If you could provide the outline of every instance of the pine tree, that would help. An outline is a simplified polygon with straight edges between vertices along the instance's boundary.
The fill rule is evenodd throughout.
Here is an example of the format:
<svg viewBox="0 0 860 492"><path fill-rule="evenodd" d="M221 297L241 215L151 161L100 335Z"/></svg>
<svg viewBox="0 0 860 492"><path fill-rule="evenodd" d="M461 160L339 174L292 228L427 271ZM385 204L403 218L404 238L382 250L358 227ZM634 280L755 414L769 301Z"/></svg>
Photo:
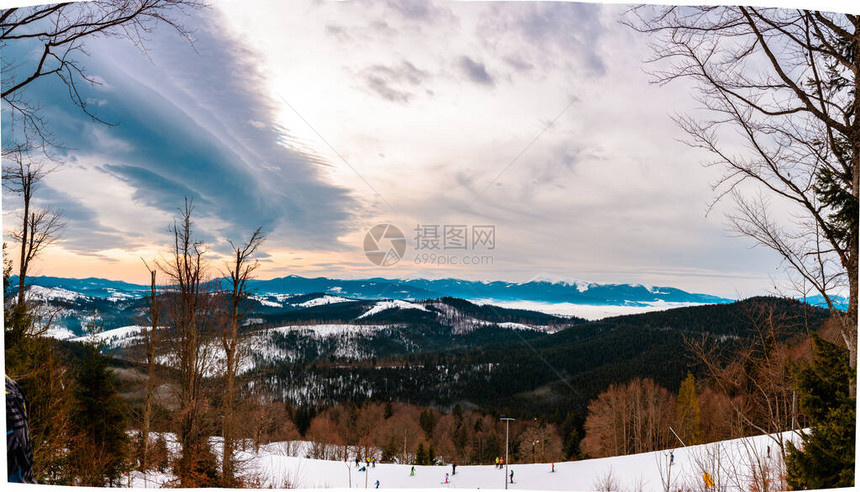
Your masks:
<svg viewBox="0 0 860 492"><path fill-rule="evenodd" d="M676 402L676 415L679 427L678 429L679 435L687 445L698 444L700 437L700 408L695 385L695 377L689 372L681 384Z"/></svg>
<svg viewBox="0 0 860 492"><path fill-rule="evenodd" d="M429 464L429 460L423 442L419 442L416 453L415 460L415 465L425 465Z"/></svg>
<svg viewBox="0 0 860 492"><path fill-rule="evenodd" d="M854 380L855 375L849 364L848 351L830 343L813 334L813 360L797 369L797 388L800 395L800 409L809 418L810 433L804 433L800 449L789 443L786 464L788 485L793 489L816 489L854 486L856 400L848 395L849 382Z"/></svg>
<svg viewBox="0 0 860 492"><path fill-rule="evenodd" d="M563 423L561 428L562 436L562 448L565 459L572 459L579 455L579 443L581 439L579 434L576 416L572 412L568 412Z"/></svg>
<svg viewBox="0 0 860 492"><path fill-rule="evenodd" d="M116 485L122 472L125 471L128 439L126 432L125 411L123 403L117 391L115 377L108 367L112 357L102 354L103 344L97 337L102 327L94 320L86 326L90 336L84 344L84 354L75 367L75 386L74 395L75 405L72 418L73 425L77 433L73 442L71 460L77 479L81 485L93 486Z"/></svg>

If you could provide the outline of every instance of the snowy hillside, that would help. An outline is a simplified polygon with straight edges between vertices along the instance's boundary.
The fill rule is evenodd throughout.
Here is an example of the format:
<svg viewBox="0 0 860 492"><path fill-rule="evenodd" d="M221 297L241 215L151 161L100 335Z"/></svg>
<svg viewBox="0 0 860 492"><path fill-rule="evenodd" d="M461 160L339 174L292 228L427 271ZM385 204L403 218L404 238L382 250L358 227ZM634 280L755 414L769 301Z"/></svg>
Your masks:
<svg viewBox="0 0 860 492"><path fill-rule="evenodd" d="M28 301L34 301L39 302L59 300L71 301L85 297L87 297L76 292L59 287L45 287L38 285L34 285L27 289L25 296Z"/></svg>
<svg viewBox="0 0 860 492"><path fill-rule="evenodd" d="M378 302L370 309L357 318L359 319L366 318L390 309L414 309L426 311L426 308L422 305L394 299L394 300Z"/></svg>
<svg viewBox="0 0 860 492"><path fill-rule="evenodd" d="M718 491L747 491L753 489L753 476L764 476L774 487L783 467L774 439L797 439L795 434L788 432L781 435L756 437L627 456L557 463L553 473L551 464L512 464L508 470L514 472L513 484L508 484L509 489L544 490L572 490L661 491L667 488L674 490L704 490L703 475L708 472ZM360 471L353 462L313 459L305 457L310 454L311 442L271 443L260 447L259 453L240 452L238 460L244 464L243 476L263 487L282 488L373 488L378 479L381 489L403 488L426 489L460 488L465 489L503 489L510 477L492 465L474 466L458 466L456 475L451 475L451 466L415 466L415 475L410 477L411 465L379 464L365 472ZM159 487L173 478L167 474L152 472L146 474L135 472L125 484L138 488ZM213 440L215 451L219 452L218 440Z"/></svg>
<svg viewBox="0 0 860 492"><path fill-rule="evenodd" d="M295 305L299 307L311 307L330 304L336 303L349 302L353 300L337 296L329 295L324 295L324 296L309 300Z"/></svg>
<svg viewBox="0 0 860 492"><path fill-rule="evenodd" d="M82 342L86 342L94 338L105 345L110 348L117 348L129 345L140 341L140 333L143 327L139 326L128 326L106 330L91 337L86 335L84 336L72 338L71 341Z"/></svg>

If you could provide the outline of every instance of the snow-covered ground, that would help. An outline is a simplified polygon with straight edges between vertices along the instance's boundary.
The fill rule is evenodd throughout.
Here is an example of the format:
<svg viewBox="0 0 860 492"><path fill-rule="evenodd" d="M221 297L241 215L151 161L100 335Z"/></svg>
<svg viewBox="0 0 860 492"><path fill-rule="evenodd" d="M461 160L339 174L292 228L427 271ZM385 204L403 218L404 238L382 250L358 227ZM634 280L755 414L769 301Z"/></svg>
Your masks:
<svg viewBox="0 0 860 492"><path fill-rule="evenodd" d="M144 328L136 325L132 325L103 331L94 336L96 339L110 347L114 348L128 345L139 340L140 331ZM71 338L71 341L82 342L87 342L90 338L89 334L83 336Z"/></svg>
<svg viewBox="0 0 860 492"><path fill-rule="evenodd" d="M56 326L52 326L45 332L45 336L56 339L61 340L75 339L77 335L69 329L64 327Z"/></svg>
<svg viewBox="0 0 860 492"><path fill-rule="evenodd" d="M313 459L307 458L311 444L302 442L272 443L262 446L258 453L240 452L237 461L243 463L242 468L244 476L265 488L359 488L373 488L379 479L381 489L435 489L454 488L477 489L503 489L510 472L514 471L514 484L508 483L508 489L539 490L611 490L621 492L676 490L705 490L703 474L707 472L714 482L716 491L752 491L753 476L765 469L770 470L763 475L776 478L781 472L782 465L774 435L748 438L676 449L672 460L669 450L617 457L556 463L554 473L551 464L511 464L507 474L493 466L458 466L456 475L451 475L451 466L415 466L415 476L410 476L411 465L379 464L365 472L359 471L353 462ZM127 482L134 487L158 487L173 478L166 474L134 472ZM221 451L217 440L213 440L216 455ZM781 438L792 439L797 436L786 432ZM447 485L444 479L449 474Z"/></svg>
<svg viewBox="0 0 860 492"><path fill-rule="evenodd" d="M422 305L396 299L393 300L377 302L373 307L358 317L357 319L360 319L371 316L386 310L393 309L416 309L418 310L427 311L426 307Z"/></svg>
<svg viewBox="0 0 860 492"><path fill-rule="evenodd" d="M277 333L284 333L294 331L303 332L319 338L323 338L341 335L361 335L384 329L391 327L391 325L365 325L345 324L323 324L301 325L288 325L265 330L266 334Z"/></svg>
<svg viewBox="0 0 860 492"><path fill-rule="evenodd" d="M304 308L337 303L348 302L353 301L353 299L346 298L337 296L328 295L324 295L324 296L313 299L295 305Z"/></svg>
<svg viewBox="0 0 860 492"><path fill-rule="evenodd" d="M25 296L28 301L39 301L62 300L71 301L80 298L87 297L82 294L58 287L49 288L37 285L31 285L26 291Z"/></svg>
<svg viewBox="0 0 860 492"><path fill-rule="evenodd" d="M550 303L534 301L509 301L489 299L473 301L482 305L492 305L505 308L531 310L553 315L568 316L574 316L592 321L609 317L660 311L682 307L700 306L705 304L682 302L670 302L662 301L644 302L626 305L596 305L565 303Z"/></svg>

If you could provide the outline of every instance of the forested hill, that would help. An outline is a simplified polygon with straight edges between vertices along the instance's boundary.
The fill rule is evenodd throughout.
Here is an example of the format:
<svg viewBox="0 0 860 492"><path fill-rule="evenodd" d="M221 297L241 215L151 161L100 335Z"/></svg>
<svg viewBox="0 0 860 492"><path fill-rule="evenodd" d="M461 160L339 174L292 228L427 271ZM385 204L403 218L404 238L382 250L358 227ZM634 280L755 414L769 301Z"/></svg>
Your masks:
<svg viewBox="0 0 860 492"><path fill-rule="evenodd" d="M624 316L574 326L556 333L533 337L524 337L453 350L449 348L380 359L372 365L357 361L319 361L300 366L288 364L267 368L267 379L275 393L292 394L290 387L316 388L315 392L306 395L311 402L331 402L370 397L423 404L449 406L456 403L488 409L539 415L570 411L584 416L588 402L612 383L622 383L636 377L647 377L674 392L687 372L703 377L703 369L687 348L687 340L709 337L721 349L722 357L729 357L751 337L769 316L778 321L778 338L786 340L818 329L828 316L827 311L791 300L759 297L724 305L686 307L662 312Z"/></svg>

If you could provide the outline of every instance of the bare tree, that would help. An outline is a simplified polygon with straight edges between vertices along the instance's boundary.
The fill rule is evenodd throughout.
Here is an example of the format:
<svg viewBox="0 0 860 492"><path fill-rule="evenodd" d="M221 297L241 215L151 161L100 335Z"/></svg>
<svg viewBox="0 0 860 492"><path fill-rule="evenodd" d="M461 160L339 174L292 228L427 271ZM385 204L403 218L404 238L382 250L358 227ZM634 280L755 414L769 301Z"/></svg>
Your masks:
<svg viewBox="0 0 860 492"><path fill-rule="evenodd" d="M2 99L10 114L12 143L3 147L3 159L15 154L27 154L35 150L47 151L56 144L37 103L27 98L25 89L38 80L49 77L57 77L67 89L70 100L94 120L103 122L89 107L86 99L79 90L81 84L98 84L97 80L87 74L79 57L87 55L85 42L96 37L126 38L144 52L147 37L159 23L168 25L190 41L190 33L177 19L189 10L202 7L203 3L196 0L97 0L88 2L62 3L0 10L0 49L6 55L14 53L13 47L19 45L28 47L26 53L33 53L32 44L39 43L38 54L31 59L19 59L13 56L4 56L2 64Z"/></svg>
<svg viewBox="0 0 860 492"><path fill-rule="evenodd" d="M166 316L171 327L173 355L179 378L179 427L177 435L183 453L179 461L179 479L183 487L205 486L199 471L204 467L209 454L206 430L203 422L206 406L203 384L209 362L209 351L214 332L213 296L211 295L204 258L206 251L202 243L194 239L192 215L194 203L186 199L185 206L180 212L179 221L174 223L171 229L175 241L171 257L157 266L167 276L169 285L166 295Z"/></svg>
<svg viewBox="0 0 860 492"><path fill-rule="evenodd" d="M20 257L18 267L19 282L18 287L17 302L23 305L24 301L26 278L31 263L43 249L57 240L64 225L61 212L37 207L33 203L33 197L40 184L53 169L41 163L37 163L22 155L16 155L14 160L3 166L3 187L12 193L21 194L23 201L23 209L20 228L12 231L11 236L20 246Z"/></svg>
<svg viewBox="0 0 860 492"><path fill-rule="evenodd" d="M804 296L809 289L821 295L835 317L840 318L842 339L850 353L851 367L856 368L858 277L858 195L860 180L860 16L799 10L740 7L642 7L634 9L628 25L653 35L656 83L665 84L681 79L691 79L696 85L695 99L703 105L709 117L676 116L676 120L689 137L689 144L708 150L725 173L715 185L716 200L731 195L738 206L730 219L734 230L779 253L792 275L795 286ZM836 298L847 287L849 298L846 314L840 311ZM747 183L760 191L751 195ZM779 214L772 205L784 207Z"/></svg>
<svg viewBox="0 0 860 492"><path fill-rule="evenodd" d="M591 457L615 456L652 451L658 449L665 449L672 440L669 428L672 422L675 403L673 395L650 379L636 378L623 385L613 385L589 403L585 426L585 437L582 442L582 448Z"/></svg>
<svg viewBox="0 0 860 492"><path fill-rule="evenodd" d="M614 475L611 466L608 471L602 475L596 476L592 484L592 489L601 492L619 492L622 488Z"/></svg>
<svg viewBox="0 0 860 492"><path fill-rule="evenodd" d="M250 259L265 239L262 228L257 228L247 242L238 246L231 241L232 259L227 265L227 272L225 276L229 284L229 309L223 331L220 337L221 344L225 354L222 434L223 438L222 473L223 487L236 487L234 464L235 440L236 425L234 412L236 401L236 381L243 353L239 333L239 328L247 313L246 301L248 297L247 281L251 278L259 263Z"/></svg>

